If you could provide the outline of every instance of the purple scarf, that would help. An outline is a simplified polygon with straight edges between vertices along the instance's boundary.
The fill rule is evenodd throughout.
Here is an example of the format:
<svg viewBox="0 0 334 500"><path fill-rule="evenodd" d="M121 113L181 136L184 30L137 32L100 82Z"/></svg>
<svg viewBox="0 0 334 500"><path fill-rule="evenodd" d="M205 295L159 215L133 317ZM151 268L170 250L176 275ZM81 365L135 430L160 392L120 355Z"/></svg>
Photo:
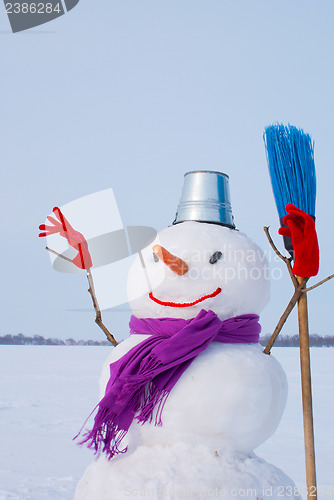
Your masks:
<svg viewBox="0 0 334 500"><path fill-rule="evenodd" d="M105 452L109 460L118 453L124 453L126 449L120 450L119 446L134 419L141 423L150 422L155 418L155 425L162 425L161 414L168 395L176 383L195 358L209 346L212 341L227 343L258 343L261 329L258 316L254 314L241 315L221 321L213 311L201 310L196 317L188 320L164 318L152 319L153 318L139 319L132 315L129 326L131 334L147 334L151 336L135 346L121 358L110 365L110 378L107 385L105 395L94 410L98 407L93 429L86 434L82 443L86 443L97 452Z"/></svg>

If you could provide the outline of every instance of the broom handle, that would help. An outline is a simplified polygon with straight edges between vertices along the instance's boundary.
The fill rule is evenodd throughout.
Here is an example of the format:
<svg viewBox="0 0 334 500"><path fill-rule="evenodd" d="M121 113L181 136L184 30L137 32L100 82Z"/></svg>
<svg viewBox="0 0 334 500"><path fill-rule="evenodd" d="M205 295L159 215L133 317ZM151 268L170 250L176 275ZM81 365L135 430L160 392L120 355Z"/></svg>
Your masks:
<svg viewBox="0 0 334 500"><path fill-rule="evenodd" d="M313 421L312 400L311 375L310 361L309 340L308 314L307 301L307 295L305 291L298 300L298 316L299 328L300 350L301 379L302 391L303 416L304 430L305 456L307 492L307 500L317 500L316 479L315 454ZM301 283L304 278L297 277L298 282Z"/></svg>

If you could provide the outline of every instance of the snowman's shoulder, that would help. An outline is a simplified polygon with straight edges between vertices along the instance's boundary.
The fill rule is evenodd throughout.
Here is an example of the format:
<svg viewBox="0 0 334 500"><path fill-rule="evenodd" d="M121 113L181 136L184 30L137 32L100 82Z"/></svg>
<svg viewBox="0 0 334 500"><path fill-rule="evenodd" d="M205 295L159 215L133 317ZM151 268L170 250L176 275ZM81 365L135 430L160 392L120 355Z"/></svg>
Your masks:
<svg viewBox="0 0 334 500"><path fill-rule="evenodd" d="M263 346L258 343L228 343L212 342L205 351L201 353L199 357L201 361L208 360L212 363L213 362L221 363L232 359L239 364L238 365L242 366L244 362L258 363L262 365L275 365L279 364L273 356L269 356L263 352Z"/></svg>
<svg viewBox="0 0 334 500"><path fill-rule="evenodd" d="M134 347L147 338L150 335L137 334L130 336L126 339L118 344L111 352L106 360L103 365L101 375L99 381L100 392L101 398L104 394L106 385L109 379L110 375L110 365L118 360Z"/></svg>
<svg viewBox="0 0 334 500"><path fill-rule="evenodd" d="M221 352L229 352L244 353L259 354L263 354L263 348L261 344L257 343L228 343L213 341L209 346L210 351Z"/></svg>
<svg viewBox="0 0 334 500"><path fill-rule="evenodd" d="M118 360L130 350L144 340L149 337L149 335L137 334L136 335L132 335L118 344L112 351L106 360L109 364L114 362Z"/></svg>

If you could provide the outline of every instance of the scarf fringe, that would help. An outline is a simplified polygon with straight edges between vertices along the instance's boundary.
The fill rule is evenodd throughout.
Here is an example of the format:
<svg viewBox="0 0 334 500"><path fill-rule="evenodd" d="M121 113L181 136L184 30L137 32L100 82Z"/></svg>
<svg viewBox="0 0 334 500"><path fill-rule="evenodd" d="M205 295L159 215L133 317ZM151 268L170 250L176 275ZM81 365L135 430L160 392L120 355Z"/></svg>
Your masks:
<svg viewBox="0 0 334 500"><path fill-rule="evenodd" d="M121 442L127 434L128 429L123 429L116 423L119 419L118 415L106 407L102 408L100 407L95 418L95 423L93 429L84 434L84 439L78 444L87 444L89 449L93 449L95 454L105 453L109 461L115 456L127 451L127 447L120 449ZM170 391L158 389L152 382L144 388L145 394L136 394L141 400L138 409L135 413L140 412L135 418L142 425L148 421L151 423L153 419L155 410L156 410L154 426L162 426L162 412Z"/></svg>
<svg viewBox="0 0 334 500"><path fill-rule="evenodd" d="M152 382L145 387L145 393L144 397L141 402L139 410L140 411L136 418L138 422L143 424L147 422L152 423L154 412L156 409L156 413L154 425L157 426L162 426L162 412L167 399L169 395L170 391L164 389L160 389Z"/></svg>
<svg viewBox="0 0 334 500"><path fill-rule="evenodd" d="M120 429L118 425L114 423L116 414L105 408L102 412L99 411L95 418L95 424L92 430L84 434L84 439L78 444L87 444L88 449L93 449L95 455L99 455L104 452L110 461L114 456L127 451L127 447L120 449L121 442L128 431Z"/></svg>
<svg viewBox="0 0 334 500"><path fill-rule="evenodd" d="M116 404L127 394L133 394L127 405L128 408L132 408L132 413L139 423L143 424L148 421L151 423L156 409L155 426L162 426L162 421L161 417L163 408L170 391L158 389L151 380L148 384L147 379L148 374L157 369L162 364L155 356L151 356L143 361L139 374L131 378L130 381L124 383L115 399ZM121 425L122 416L113 411L111 401L101 401L97 412L92 430L83 435L84 439L78 444L83 444L87 443L88 448L93 449L96 454L105 453L109 460L119 453L126 453L127 447L120 449L121 442L127 433L129 426ZM139 411L139 415L135 416Z"/></svg>

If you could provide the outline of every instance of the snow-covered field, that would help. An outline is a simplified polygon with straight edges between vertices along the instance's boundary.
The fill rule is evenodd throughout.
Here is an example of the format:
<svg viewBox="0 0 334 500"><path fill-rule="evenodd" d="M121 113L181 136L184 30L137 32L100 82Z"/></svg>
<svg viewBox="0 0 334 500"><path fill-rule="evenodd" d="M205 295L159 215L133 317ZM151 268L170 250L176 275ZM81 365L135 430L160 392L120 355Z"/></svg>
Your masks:
<svg viewBox="0 0 334 500"><path fill-rule="evenodd" d="M93 453L71 441L98 400L98 380L103 362L110 351L110 347L18 346L0 346L0 377L1 381L0 404L0 441L1 445L0 480L0 500L69 500L73 498L75 486L87 466L93 459ZM305 484L303 436L301 405L299 365L299 350L295 348L274 348L273 353L283 366L287 374L289 383L289 396L286 410L281 423L275 435L256 450L258 455L284 470L301 489ZM334 497L334 348L313 348L311 352L312 363L313 389L319 499Z"/></svg>

